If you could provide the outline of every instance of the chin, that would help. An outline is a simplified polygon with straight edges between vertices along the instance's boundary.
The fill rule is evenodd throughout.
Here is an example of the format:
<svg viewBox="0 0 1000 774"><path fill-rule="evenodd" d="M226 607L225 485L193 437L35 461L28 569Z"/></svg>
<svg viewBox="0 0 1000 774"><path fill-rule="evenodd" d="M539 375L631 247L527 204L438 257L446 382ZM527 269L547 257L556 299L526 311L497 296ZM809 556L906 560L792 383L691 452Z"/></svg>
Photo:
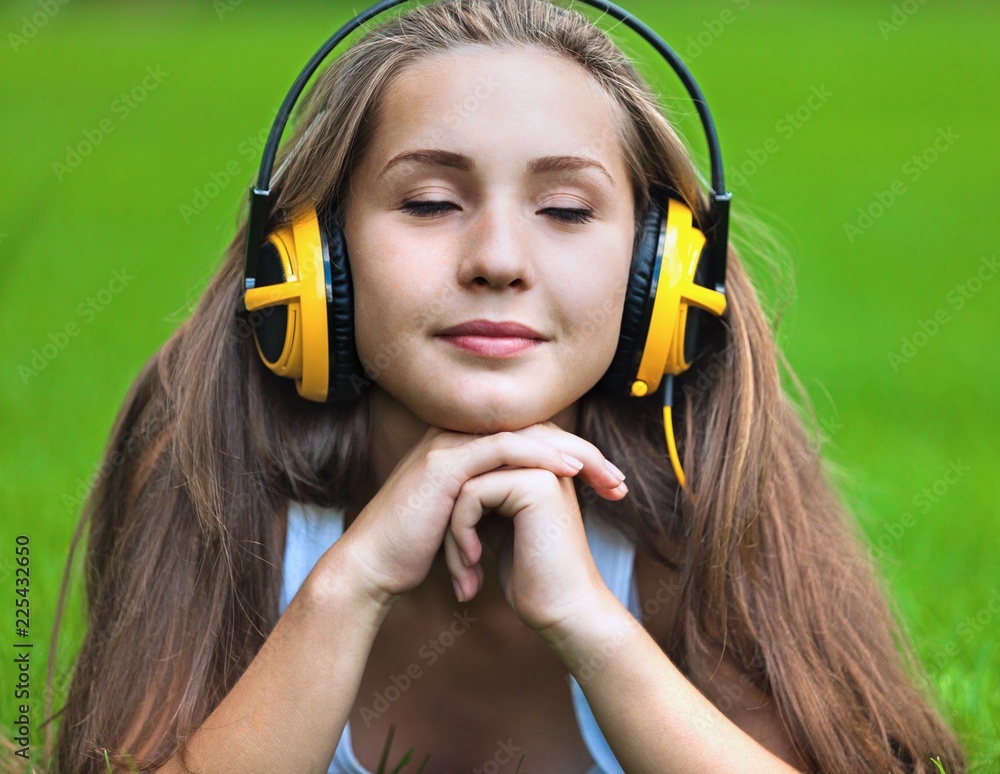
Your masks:
<svg viewBox="0 0 1000 774"><path fill-rule="evenodd" d="M508 412L498 412L487 409L476 412L458 412L453 408L437 418L425 421L451 431L472 434L492 434L504 431L518 430L541 421L546 421L542 418L537 418L514 411Z"/></svg>
<svg viewBox="0 0 1000 774"><path fill-rule="evenodd" d="M441 406L428 417L423 417L424 421L451 431L475 434L492 434L504 431L515 431L541 422L554 421L558 424L557 418L562 417L574 409L574 404L564 406L558 402L554 404L547 401L544 405L527 406L524 401L500 402L484 400L473 403L469 399L461 400L457 398L446 405Z"/></svg>

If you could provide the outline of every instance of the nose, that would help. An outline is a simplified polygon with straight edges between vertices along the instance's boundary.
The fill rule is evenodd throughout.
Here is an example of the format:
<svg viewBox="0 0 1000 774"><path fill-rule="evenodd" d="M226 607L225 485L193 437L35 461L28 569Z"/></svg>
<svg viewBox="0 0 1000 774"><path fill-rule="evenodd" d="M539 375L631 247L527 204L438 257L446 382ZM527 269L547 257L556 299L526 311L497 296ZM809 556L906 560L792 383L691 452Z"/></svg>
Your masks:
<svg viewBox="0 0 1000 774"><path fill-rule="evenodd" d="M493 201L482 204L471 223L461 246L461 258L458 271L458 279L463 286L486 286L497 289L502 289L512 285L527 287L533 283L528 241L528 230L522 216L515 206L501 201Z"/></svg>

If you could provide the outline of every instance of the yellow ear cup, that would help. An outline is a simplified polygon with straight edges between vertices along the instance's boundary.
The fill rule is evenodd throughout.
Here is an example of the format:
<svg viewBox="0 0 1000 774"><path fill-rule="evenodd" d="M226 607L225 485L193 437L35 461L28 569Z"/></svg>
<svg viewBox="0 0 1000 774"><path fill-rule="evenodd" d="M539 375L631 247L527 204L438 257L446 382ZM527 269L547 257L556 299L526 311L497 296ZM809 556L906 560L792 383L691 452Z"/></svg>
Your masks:
<svg viewBox="0 0 1000 774"><path fill-rule="evenodd" d="M288 306L287 329L282 350L274 362L267 359L255 334L255 342L262 361L277 375L295 379L297 391L304 398L320 402L327 400L329 382L327 304L322 240L316 210L310 209L292 220L291 225L285 226L268 235L267 242L275 247L282 264L286 281L277 284L255 287L246 291L244 301L246 309L250 312L281 304Z"/></svg>
<svg viewBox="0 0 1000 774"><path fill-rule="evenodd" d="M726 307L726 297L722 294L694 283L694 279L705 240L704 234L694 226L691 209L679 201L671 199L668 203L666 221L658 251L663 254L655 287L655 297L649 326L636 378L631 387L632 395L639 397L657 390L664 374L678 375L692 365L684 360L685 326L689 304L721 317Z"/></svg>
<svg viewBox="0 0 1000 774"><path fill-rule="evenodd" d="M664 375L668 375L663 410L664 429L671 463L680 487L685 488L686 480L680 461L673 432L672 409L672 378L688 369L692 365L683 358L688 308L692 305L719 317L725 312L727 301L723 294L697 284L694 280L706 239L703 233L693 226L693 216L689 207L671 198L667 205L666 221L657 250L662 255L658 274L654 285L655 293L649 328L636 378L631 387L632 395L640 397L657 390Z"/></svg>

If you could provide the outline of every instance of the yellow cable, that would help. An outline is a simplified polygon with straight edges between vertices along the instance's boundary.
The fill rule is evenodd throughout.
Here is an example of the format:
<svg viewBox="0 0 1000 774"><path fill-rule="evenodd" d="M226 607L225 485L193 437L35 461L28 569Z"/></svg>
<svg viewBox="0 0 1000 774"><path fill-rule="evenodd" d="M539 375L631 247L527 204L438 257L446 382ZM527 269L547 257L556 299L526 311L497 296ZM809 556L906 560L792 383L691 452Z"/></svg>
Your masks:
<svg viewBox="0 0 1000 774"><path fill-rule="evenodd" d="M666 439L672 465L677 479L681 487L685 489L685 476L683 472L677 451L672 424L672 410L670 405L663 405L663 416ZM692 503L695 495L691 494Z"/></svg>
<svg viewBox="0 0 1000 774"><path fill-rule="evenodd" d="M670 406L664 404L663 409L664 426L666 433L666 438L671 461L676 476L682 488L685 486L685 478L678 455L672 427L672 415Z"/></svg>

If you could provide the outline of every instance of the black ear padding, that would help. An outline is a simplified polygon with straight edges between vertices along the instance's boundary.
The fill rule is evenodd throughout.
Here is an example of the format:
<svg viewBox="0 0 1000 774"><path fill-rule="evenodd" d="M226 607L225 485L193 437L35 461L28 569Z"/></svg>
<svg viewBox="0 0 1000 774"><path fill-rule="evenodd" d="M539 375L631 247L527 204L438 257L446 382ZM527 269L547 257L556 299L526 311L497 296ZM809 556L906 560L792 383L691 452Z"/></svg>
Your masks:
<svg viewBox="0 0 1000 774"><path fill-rule="evenodd" d="M618 346L609 368L597 385L597 389L613 397L623 398L631 396L631 387L640 359L652 313L652 304L655 288L650 288L656 266L656 255L660 233L666 213L657 197L653 195L644 216L642 230L637 243L633 267L626 292Z"/></svg>
<svg viewBox="0 0 1000 774"><path fill-rule="evenodd" d="M287 334L288 308L284 303L258 310L250 315L249 319L264 357L271 363L276 362L284 348ZM268 240L260 249L255 286L265 286L283 283L287 280L281 259L276 247Z"/></svg>
<svg viewBox="0 0 1000 774"><path fill-rule="evenodd" d="M684 346L684 361L693 364L695 357L704 349L700 332L703 325L709 324L711 315L703 310L689 304L686 315ZM714 290L709 278L710 272L709 261L702 258L699 262L695 272L694 279L695 284ZM705 252L703 248L703 257Z"/></svg>
<svg viewBox="0 0 1000 774"><path fill-rule="evenodd" d="M328 401L340 407L349 407L357 401L371 382L360 363L355 340L353 287L345 237L342 229L328 213L320 215L319 219L323 251L324 272L329 286L327 316L330 375L328 385Z"/></svg>

